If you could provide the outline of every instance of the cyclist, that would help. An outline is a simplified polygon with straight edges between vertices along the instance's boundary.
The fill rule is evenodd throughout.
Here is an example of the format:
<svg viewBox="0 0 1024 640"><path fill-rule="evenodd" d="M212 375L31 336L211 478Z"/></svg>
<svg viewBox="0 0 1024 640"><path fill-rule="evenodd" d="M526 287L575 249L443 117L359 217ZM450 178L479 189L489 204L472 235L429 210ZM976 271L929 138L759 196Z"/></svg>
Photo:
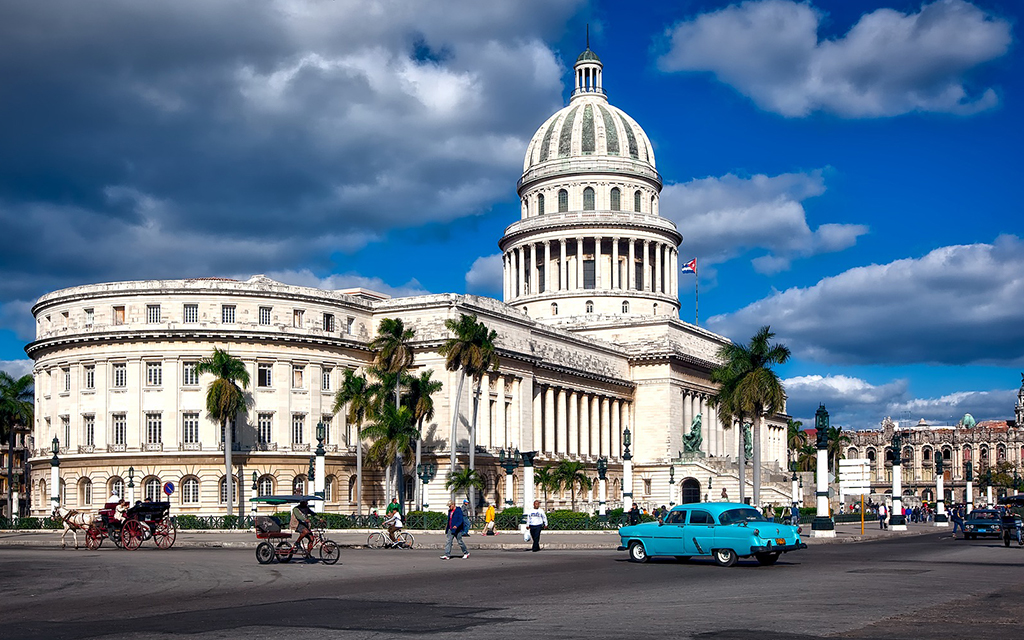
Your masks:
<svg viewBox="0 0 1024 640"><path fill-rule="evenodd" d="M396 508L385 521L384 523L387 527L391 544L398 545L399 541L396 534L403 528L403 524L400 511Z"/></svg>
<svg viewBox="0 0 1024 640"><path fill-rule="evenodd" d="M314 514L308 505L308 501L300 501L292 510L292 518L296 521L295 530L299 534L295 542L295 547L301 550L308 556L311 550L313 541L309 521ZM307 537L311 540L307 548L302 546L301 541Z"/></svg>

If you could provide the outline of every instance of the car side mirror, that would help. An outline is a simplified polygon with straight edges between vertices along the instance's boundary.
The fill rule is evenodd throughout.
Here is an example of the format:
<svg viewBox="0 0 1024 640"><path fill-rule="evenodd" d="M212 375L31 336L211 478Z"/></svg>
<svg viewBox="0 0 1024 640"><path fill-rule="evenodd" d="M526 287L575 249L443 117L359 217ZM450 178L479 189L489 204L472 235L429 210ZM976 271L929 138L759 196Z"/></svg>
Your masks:
<svg viewBox="0 0 1024 640"><path fill-rule="evenodd" d="M658 520L658 526L660 527L664 525L664 522L660 520Z"/></svg>

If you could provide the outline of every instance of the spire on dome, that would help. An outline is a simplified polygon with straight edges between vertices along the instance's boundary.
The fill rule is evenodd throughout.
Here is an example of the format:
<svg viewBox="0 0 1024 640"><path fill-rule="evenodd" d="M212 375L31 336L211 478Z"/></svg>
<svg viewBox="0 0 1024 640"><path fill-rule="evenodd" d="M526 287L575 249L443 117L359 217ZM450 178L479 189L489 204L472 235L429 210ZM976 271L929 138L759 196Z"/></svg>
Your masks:
<svg viewBox="0 0 1024 640"><path fill-rule="evenodd" d="M575 85L571 100L582 95L594 95L605 96L602 80L603 72L603 65L599 57L590 49L589 38L589 24L586 25L586 48L578 57L574 66L575 78Z"/></svg>

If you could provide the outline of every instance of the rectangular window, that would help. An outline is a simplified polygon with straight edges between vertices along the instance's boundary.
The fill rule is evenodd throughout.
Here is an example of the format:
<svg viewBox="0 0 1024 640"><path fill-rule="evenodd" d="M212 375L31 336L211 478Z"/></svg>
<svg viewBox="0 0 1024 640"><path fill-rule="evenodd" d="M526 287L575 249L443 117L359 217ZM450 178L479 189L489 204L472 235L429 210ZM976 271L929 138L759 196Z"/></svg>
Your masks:
<svg viewBox="0 0 1024 640"><path fill-rule="evenodd" d="M92 327L94 323L94 309L88 308L84 310L85 314L85 327Z"/></svg>
<svg viewBox="0 0 1024 640"><path fill-rule="evenodd" d="M125 306L114 306L112 310L113 320L113 325L123 325L125 322Z"/></svg>
<svg viewBox="0 0 1024 640"><path fill-rule="evenodd" d="M595 270L595 260L584 260L583 263L584 289L594 289L596 285Z"/></svg>
<svg viewBox="0 0 1024 640"><path fill-rule="evenodd" d="M95 416L91 415L85 415L83 418L83 438L86 446L95 446Z"/></svg>
<svg viewBox="0 0 1024 640"><path fill-rule="evenodd" d="M232 324L236 322L235 316L236 314L236 305L222 305L221 312L222 310L222 323L227 324Z"/></svg>
<svg viewBox="0 0 1024 640"><path fill-rule="evenodd" d="M267 388L272 387L272 365L270 364L260 363L262 364L258 364L257 373L257 386L260 387Z"/></svg>
<svg viewBox="0 0 1024 640"><path fill-rule="evenodd" d="M199 413L183 413L182 434L182 442L185 444L195 444L199 443Z"/></svg>
<svg viewBox="0 0 1024 640"><path fill-rule="evenodd" d="M328 313L323 313L323 330L327 332L335 332L335 319L334 314Z"/></svg>
<svg viewBox="0 0 1024 640"><path fill-rule="evenodd" d="M321 421L324 426L324 444L330 444L330 439L331 423L333 419L333 415L325 414L321 416Z"/></svg>
<svg viewBox="0 0 1024 640"><path fill-rule="evenodd" d="M303 437L304 425L304 421L305 415L297 414L293 415L292 430L292 444L302 444L304 441Z"/></svg>
<svg viewBox="0 0 1024 640"><path fill-rule="evenodd" d="M115 445L125 445L126 443L127 423L125 414L114 414L112 417L112 428L111 439Z"/></svg>
<svg viewBox="0 0 1024 640"><path fill-rule="evenodd" d="M69 392L71 387L71 373L70 368L62 368L63 388L63 392Z"/></svg>
<svg viewBox="0 0 1024 640"><path fill-rule="evenodd" d="M259 413L257 425L258 427L258 438L260 444L269 444L272 440L273 413Z"/></svg>
<svg viewBox="0 0 1024 640"><path fill-rule="evenodd" d="M61 321L63 329L69 327L69 311L65 311L61 313Z"/></svg>
<svg viewBox="0 0 1024 640"><path fill-rule="evenodd" d="M162 386L162 362L146 362L146 382L147 386Z"/></svg>
<svg viewBox="0 0 1024 640"><path fill-rule="evenodd" d="M162 421L161 414L157 413L146 413L146 444L160 444L162 441Z"/></svg>
<svg viewBox="0 0 1024 640"><path fill-rule="evenodd" d="M293 366L293 373L292 388L296 389L300 389L304 388L304 366Z"/></svg>
<svg viewBox="0 0 1024 640"><path fill-rule="evenodd" d="M300 309L293 309L293 326L299 328L303 327L303 321L304 311Z"/></svg>
<svg viewBox="0 0 1024 640"><path fill-rule="evenodd" d="M191 361L183 363L182 378L182 384L185 386L195 386L199 385L199 375L197 372L197 362Z"/></svg>
<svg viewBox="0 0 1024 640"><path fill-rule="evenodd" d="M635 275L634 273L635 281L635 290L640 291L644 291L644 277L643 262L636 262L634 266Z"/></svg>
<svg viewBox="0 0 1024 640"><path fill-rule="evenodd" d="M346 320L346 335L353 335L354 327L354 323L355 319L352 317L348 317Z"/></svg>
<svg viewBox="0 0 1024 640"><path fill-rule="evenodd" d="M61 416L61 424L63 432L63 442L66 447L70 447L71 433L70 420L70 416Z"/></svg>
<svg viewBox="0 0 1024 640"><path fill-rule="evenodd" d="M323 367L322 370L322 391L331 391L331 378L332 368Z"/></svg>
<svg viewBox="0 0 1024 640"><path fill-rule="evenodd" d="M183 323L197 323L199 319L198 308L198 304L184 304L183 309Z"/></svg>
<svg viewBox="0 0 1024 640"><path fill-rule="evenodd" d="M152 324L160 323L161 319L161 309L160 305L147 305L146 309L147 309L146 313L147 323Z"/></svg>
<svg viewBox="0 0 1024 640"><path fill-rule="evenodd" d="M271 307L259 307L259 324L265 326L271 325Z"/></svg>
<svg viewBox="0 0 1024 640"><path fill-rule="evenodd" d="M123 388L127 386L127 368L126 363L114 363L112 366L112 378L113 382L112 386L116 388Z"/></svg>
<svg viewBox="0 0 1024 640"><path fill-rule="evenodd" d="M83 368L83 387L90 390L95 388L95 365L85 365Z"/></svg>

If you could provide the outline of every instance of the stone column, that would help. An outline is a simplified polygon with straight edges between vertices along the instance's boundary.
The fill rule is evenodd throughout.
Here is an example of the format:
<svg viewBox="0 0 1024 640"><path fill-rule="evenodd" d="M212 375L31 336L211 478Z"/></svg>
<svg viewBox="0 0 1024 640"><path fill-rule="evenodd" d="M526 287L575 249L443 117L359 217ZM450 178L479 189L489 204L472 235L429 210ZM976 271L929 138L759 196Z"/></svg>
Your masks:
<svg viewBox="0 0 1024 640"><path fill-rule="evenodd" d="M544 280L543 291L547 292L551 290L551 275L552 271L551 266L551 244L549 240L544 241Z"/></svg>
<svg viewBox="0 0 1024 640"><path fill-rule="evenodd" d="M674 299L678 299L678 278L679 274L678 257L678 250L674 247L670 249L670 271L672 276L671 279L671 289L669 293Z"/></svg>
<svg viewBox="0 0 1024 640"><path fill-rule="evenodd" d="M621 405L620 400L608 398L607 404L609 439L612 451L618 451L620 446L621 438Z"/></svg>
<svg viewBox="0 0 1024 640"><path fill-rule="evenodd" d="M546 386L545 390L544 427L544 438L542 451L547 452L552 452L556 451L555 446L555 392L553 386Z"/></svg>
<svg viewBox="0 0 1024 640"><path fill-rule="evenodd" d="M612 237L612 260L610 281L611 281L610 287L615 290L621 289L621 276L619 268L619 237Z"/></svg>
<svg viewBox="0 0 1024 640"><path fill-rule="evenodd" d="M509 280L509 259L508 252L504 252L502 256L503 264L503 301L507 301L509 298L509 288L508 284Z"/></svg>
<svg viewBox="0 0 1024 640"><path fill-rule="evenodd" d="M632 291L636 289L635 274L635 239L629 237L628 242L628 262L626 271L627 281L627 289Z"/></svg>
<svg viewBox="0 0 1024 640"><path fill-rule="evenodd" d="M660 293L663 291L663 282L664 278L662 269L663 265L662 252L663 254L664 245L660 243L655 243L655 277L652 278L655 292Z"/></svg>
<svg viewBox="0 0 1024 640"><path fill-rule="evenodd" d="M530 250L530 268L529 273L530 275L529 290L531 294L539 293L539 271L537 263L537 248L536 243L532 242L529 244Z"/></svg>
<svg viewBox="0 0 1024 640"><path fill-rule="evenodd" d="M559 453L564 454L568 452L567 398L567 391L563 388L559 388L557 392L556 401L556 417L557 421L556 428L556 444L555 453Z"/></svg>
<svg viewBox="0 0 1024 640"><path fill-rule="evenodd" d="M533 434L532 450L541 450L543 441L543 412L542 408L543 402L544 387L534 379L533 384L533 395L532 412Z"/></svg>
<svg viewBox="0 0 1024 640"><path fill-rule="evenodd" d="M595 455L590 435L591 431L590 404L590 399L588 394L582 393L580 397L579 418L580 448L581 453L587 455Z"/></svg>
<svg viewBox="0 0 1024 640"><path fill-rule="evenodd" d="M560 247L560 260L559 273L560 283L559 290L568 290L568 269L566 255L566 239L559 239Z"/></svg>
<svg viewBox="0 0 1024 640"><path fill-rule="evenodd" d="M637 287L642 291L652 291L653 289L651 280L652 280L650 268L650 253L649 249L651 241L643 240L643 278L642 287Z"/></svg>
<svg viewBox="0 0 1024 640"><path fill-rule="evenodd" d="M578 412L579 406L579 399L576 391L570 391L568 395L568 408L567 412L568 424L568 439L567 454L576 455L580 453L579 446L579 416Z"/></svg>
<svg viewBox="0 0 1024 640"><path fill-rule="evenodd" d="M608 457L609 453L609 443L603 436L602 416L600 410L600 399L597 395L592 395L590 401L591 447L597 450L598 454L602 456Z"/></svg>
<svg viewBox="0 0 1024 640"><path fill-rule="evenodd" d="M602 284L601 270L602 264L602 244L603 238L599 236L594 238L594 251L595 273L595 289L602 289Z"/></svg>
<svg viewBox="0 0 1024 640"><path fill-rule="evenodd" d="M689 432L693 419L691 391L685 389L681 392L682 396L682 417L683 423L681 433L685 435Z"/></svg>
<svg viewBox="0 0 1024 640"><path fill-rule="evenodd" d="M583 250L583 237L576 237L576 276L575 289L580 290L584 289Z"/></svg>
<svg viewBox="0 0 1024 640"><path fill-rule="evenodd" d="M517 259L516 261L517 265L516 267L518 287L517 296L522 296L525 292L524 252L522 247L517 247L516 250Z"/></svg>

